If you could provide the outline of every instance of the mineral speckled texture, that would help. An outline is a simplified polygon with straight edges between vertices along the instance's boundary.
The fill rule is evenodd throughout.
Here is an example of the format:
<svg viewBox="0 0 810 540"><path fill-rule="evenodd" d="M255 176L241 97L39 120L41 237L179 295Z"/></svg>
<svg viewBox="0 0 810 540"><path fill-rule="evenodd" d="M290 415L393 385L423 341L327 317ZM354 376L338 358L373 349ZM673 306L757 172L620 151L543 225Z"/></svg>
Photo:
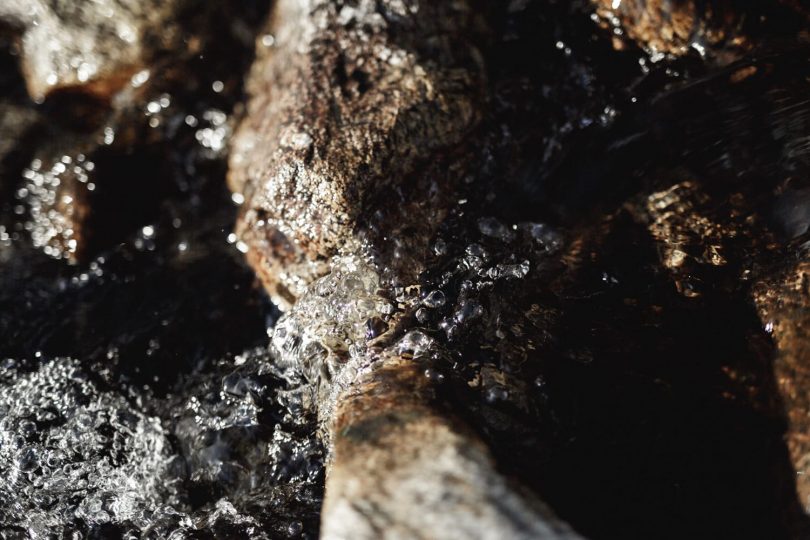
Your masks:
<svg viewBox="0 0 810 540"><path fill-rule="evenodd" d="M804 167L803 130L802 83L789 75L806 67L800 53L744 62L692 80L669 68L656 73L644 62L683 55L687 48L659 51L653 46L635 60L642 76L671 78L652 94L640 105L615 90L614 79L640 75L600 72L589 55L602 55L621 66L636 53L610 55L596 46L578 55L562 38L552 45L570 60L567 84L572 95L587 89L594 110L572 112L565 107L567 96L545 86L556 65L529 68L516 61L487 65L487 97L478 126L441 153L442 163L456 164L461 183L428 166L415 171L390 168L392 185L422 178L453 189L454 199L440 188L412 191L439 209L434 225L413 235L427 237L428 250L400 249L418 272L401 271L374 241L376 234L396 245L403 217L395 212L403 191L373 193L360 204L366 218L348 230L334 247L309 234L342 214L324 203L281 219L290 199L317 198L322 185L295 180L296 188L258 212L250 201L274 182L257 183L242 173L244 147L259 155L243 125L231 161L231 187L247 201L238 231L269 292L286 303L297 300L272 333L273 354L312 385L305 403L317 412L329 456L322 535L345 538L350 528L366 536L426 531L447 517L430 507L406 479L446 474L467 487L468 503L477 509L474 531L534 535L520 523L532 523L550 534L575 534L555 515L538 510L532 499L538 492L560 513L594 534L624 510L621 503L603 499L604 511L589 524L577 521L576 498L566 498L568 479L555 474L551 463L570 460L560 448L570 448L582 461L595 444L618 466L629 466L622 449L651 468L668 444L699 454L711 450L674 434L683 428L699 439L719 430L727 448L735 438L755 444L759 468L750 485L767 485L769 475L789 475L780 446L782 412L769 359L768 339L753 307L749 282L770 259L775 241L769 209L785 178L781 174ZM513 518L502 522L488 499L476 498L473 477L491 474L485 453L469 462L452 448L475 448L484 439L505 469L519 473L534 495L507 487L502 498ZM598 428L642 395L656 402L636 440L663 438L650 455ZM507 37L481 54L490 58L516 50L505 43L537 46L509 13L531 17L532 7L515 5L494 19ZM780 534L795 534L802 520L788 487L748 501L751 512L772 499L774 515L785 515ZM582 481L603 497L622 482L622 474L582 463ZM696 479L687 489L696 513L713 486ZM300 163L318 162L317 137L302 136ZM676 23L695 35L710 27L691 6L692 14ZM726 56L709 57L705 65L727 64L747 49L735 41ZM707 404L710 414L686 427L693 399ZM803 211L783 204L788 228L802 229ZM321 159L336 169L354 170L341 153L328 153ZM299 84L279 76L264 90L268 96ZM267 225L282 249L250 240ZM339 93L340 78L314 85L324 96ZM664 435L656 426L656 413L681 426ZM584 390L569 395L551 390L561 379ZM622 252L623 241L639 250L637 268ZM248 128L273 107L272 100L246 120ZM646 501L677 496L652 486ZM734 463L714 463L719 475L733 475ZM755 523L737 521L734 531L757 531ZM736 508L730 501L713 511L730 517ZM454 412L461 417L454 432L443 431ZM291 279L300 292L289 294L277 285ZM266 42L282 48L267 55L285 54L277 32ZM635 530L656 531L656 522L642 520ZM521 96L542 101L544 108L526 105ZM434 488L455 501L452 486ZM719 52L727 45L722 35L712 42ZM490 486L505 486L503 477L492 476ZM560 122L557 132L543 123L550 118ZM680 402L690 408L685 416L674 412ZM690 390L689 377L699 378L698 391ZM270 141L270 157L283 152ZM610 103L626 104L621 114ZM761 119L775 130L760 130Z"/></svg>
<svg viewBox="0 0 810 540"><path fill-rule="evenodd" d="M285 305L295 300L309 281L325 272L325 260L342 249L355 250L362 238L361 233L375 208L368 205L374 196L398 198L397 189L411 181L408 175L442 151L460 142L477 124L484 79L482 61L474 39L480 20L468 2L340 2L283 0L277 3L268 36L274 41L268 47L259 42L259 54L246 85L250 96L246 118L235 136L230 162L229 183L246 200L236 232L248 246L248 257L275 299ZM418 216L428 221L441 209L429 204ZM391 239L371 238L372 243Z"/></svg>

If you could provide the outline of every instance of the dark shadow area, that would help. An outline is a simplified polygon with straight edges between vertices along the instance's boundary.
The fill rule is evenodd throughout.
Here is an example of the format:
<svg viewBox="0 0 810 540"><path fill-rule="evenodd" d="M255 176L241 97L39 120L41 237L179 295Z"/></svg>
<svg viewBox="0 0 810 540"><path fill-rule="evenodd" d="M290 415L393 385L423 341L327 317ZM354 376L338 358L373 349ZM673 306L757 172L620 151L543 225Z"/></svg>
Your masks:
<svg viewBox="0 0 810 540"><path fill-rule="evenodd" d="M565 347L543 361L547 369L547 405L554 429L548 462L540 466L535 483L551 504L589 537L598 538L764 538L793 538L805 519L796 499L792 468L783 441L785 423L771 369L773 348L744 290L732 294L721 288L707 291L701 298L683 298L661 267L657 253L646 234L625 215L616 217L593 262L585 267L569 293L562 293L559 343Z"/></svg>
<svg viewBox="0 0 810 540"><path fill-rule="evenodd" d="M580 3L526 2L495 15L500 34L489 54L492 67L491 138L482 137L480 182L464 189L469 201L440 233L454 262L480 252L489 265L530 261L529 281L491 282L472 270L459 272L452 264L424 276L424 291L440 288L457 307L477 297L484 319L462 336L437 335L459 349L459 354L438 364L447 376L441 399L483 433L506 473L532 488L564 519L588 538L806 538L810 530L796 493L795 475L784 440L788 425L773 371L775 347L755 309L745 271L778 267L784 230L806 230L805 208L778 206L778 194L789 186L804 190L807 164L806 46L782 39L797 29L796 22L766 16L744 29L760 45L738 64L715 67L695 53L654 64L630 44L616 52L608 36L595 31L587 7ZM688 179L708 201L700 210L719 229L725 265L688 265L673 272L664 265L665 247L639 215L646 196ZM527 256L522 225L498 233L510 239L505 246L481 234L463 215L496 217L504 224L529 222L527 231L561 230L567 252L547 259ZM686 241L689 255L698 258L711 242L697 232Z"/></svg>

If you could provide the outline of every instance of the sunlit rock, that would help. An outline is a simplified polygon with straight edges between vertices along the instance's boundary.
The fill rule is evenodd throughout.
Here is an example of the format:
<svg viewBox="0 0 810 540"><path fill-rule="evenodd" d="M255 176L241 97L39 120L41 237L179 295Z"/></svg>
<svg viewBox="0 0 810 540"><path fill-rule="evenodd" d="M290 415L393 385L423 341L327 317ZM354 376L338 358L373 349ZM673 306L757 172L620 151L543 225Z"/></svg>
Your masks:
<svg viewBox="0 0 810 540"><path fill-rule="evenodd" d="M123 87L158 49L167 47L176 39L179 30L172 19L185 4L182 0L169 2L128 0L106 0L90 2L64 2L41 0L8 0L0 4L0 20L21 29L22 68L29 92L33 99L40 101L55 90L76 88L102 97L108 97Z"/></svg>
<svg viewBox="0 0 810 540"><path fill-rule="evenodd" d="M445 3L360 1L355 7L316 0L303 2L285 0L278 3L267 35L273 35L272 46L257 42L257 58L246 86L250 96L246 118L235 136L230 162L229 185L246 200L236 231L248 247L248 258L277 302L287 306L303 292L305 285L326 271L328 258L342 250L354 251L367 241L372 244L391 241L374 237L372 210L402 209L390 223L412 224L420 230L405 237L425 237L442 213L444 193L452 179L435 185L436 195L425 197L432 184L419 180L419 167L462 140L479 122L485 74L475 38L480 23L474 10L465 2ZM408 184L419 186L409 193ZM379 236L394 232L389 227Z"/></svg>

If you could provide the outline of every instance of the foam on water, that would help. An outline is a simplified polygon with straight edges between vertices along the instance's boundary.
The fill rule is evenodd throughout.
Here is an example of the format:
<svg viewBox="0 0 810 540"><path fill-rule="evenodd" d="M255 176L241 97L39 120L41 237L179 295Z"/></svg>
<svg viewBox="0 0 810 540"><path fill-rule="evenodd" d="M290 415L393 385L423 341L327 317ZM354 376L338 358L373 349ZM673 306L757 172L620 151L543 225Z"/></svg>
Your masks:
<svg viewBox="0 0 810 540"><path fill-rule="evenodd" d="M126 537L187 538L203 532L261 538L276 531L304 532L304 521L317 508L322 471L321 449L305 416L295 409L294 393L281 394L283 374L271 365L266 350L246 351L241 367L232 371L223 363L221 378L210 372L192 380L186 396L170 397L149 407L162 411L161 417L143 413L139 398L108 389L76 359L64 358L45 360L32 372L27 363L6 359L0 368L0 491L0 531L4 538L44 538L107 534ZM284 515L291 500L299 506L292 515ZM210 386L212 374L222 385Z"/></svg>
<svg viewBox="0 0 810 540"><path fill-rule="evenodd" d="M386 331L396 308L390 300L381 295L379 275L372 265L356 256L334 258L330 273L311 284L290 311L278 321L271 336L272 348L280 364L298 372L313 386L313 395L309 396L310 403L317 402L321 417L326 417L336 395L336 389L346 386L359 369L368 364L367 341L378 336Z"/></svg>
<svg viewBox="0 0 810 540"><path fill-rule="evenodd" d="M2 368L3 389L0 393L0 473L5 480L0 485L0 530L26 532L32 538L44 538L52 534L67 533L78 521L90 528L107 523L130 522L137 527L145 527L162 504L178 504L180 479L174 470L171 447L158 419L142 414L121 395L101 390L77 360L62 358L46 362L34 373L20 373L14 361L6 361Z"/></svg>

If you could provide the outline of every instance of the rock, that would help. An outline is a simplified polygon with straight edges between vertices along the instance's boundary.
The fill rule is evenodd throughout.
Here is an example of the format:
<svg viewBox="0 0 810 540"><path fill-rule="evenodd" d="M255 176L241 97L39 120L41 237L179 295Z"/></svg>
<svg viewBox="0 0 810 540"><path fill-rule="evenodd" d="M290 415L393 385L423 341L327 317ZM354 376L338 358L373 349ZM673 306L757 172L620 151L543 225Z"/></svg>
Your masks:
<svg viewBox="0 0 810 540"><path fill-rule="evenodd" d="M734 281L745 277L739 274L759 255L759 234L751 226L756 217L742 193L728 198L721 212L716 209L717 202L695 181L685 181L676 184L667 189L649 194L640 212L659 248L661 266L670 273L677 291L687 299L702 296L704 288L734 287ZM727 280L723 279L725 270L732 274Z"/></svg>
<svg viewBox="0 0 810 540"><path fill-rule="evenodd" d="M519 490L498 472L485 445L457 420L438 411L429 405L435 398L431 383L417 362L399 357L383 359L382 364L360 378L341 396L332 427L333 451L322 516L321 535L326 539L431 537L436 538L527 538L574 539L582 538L557 519L546 506Z"/></svg>
<svg viewBox="0 0 810 540"><path fill-rule="evenodd" d="M691 47L701 52L707 48L714 48L726 43L736 46L743 46L745 42L741 40L736 42L734 32L740 17L725 3L701 3L664 0L649 0L616 2L612 0L594 0L600 17L614 26L614 33L618 35L624 33L654 55L669 54L679 56L688 52Z"/></svg>
<svg viewBox="0 0 810 540"><path fill-rule="evenodd" d="M807 313L807 306L810 301L810 290L807 285L810 274L810 264L803 247L797 247L792 253L783 269L758 281L753 290L752 295L765 329L772 335L777 351L773 366L774 373L788 418L789 428L785 439L795 471L796 486L800 503L806 512L810 513L810 411L810 332L810 320Z"/></svg>
<svg viewBox="0 0 810 540"><path fill-rule="evenodd" d="M74 3L49 0L9 0L0 4L0 21L20 29L22 68L31 97L39 102L56 90L75 89L107 98L123 87L135 73L149 64L149 59L162 49L168 50L179 38L179 29L173 19L188 3L182 0L169 2L126 0L108 0Z"/></svg>
<svg viewBox="0 0 810 540"><path fill-rule="evenodd" d="M406 301L403 312L380 295L380 279L374 268L355 257L333 259L330 273L311 284L273 330L272 351L281 366L299 373L313 387L308 406L317 410L323 440L328 444L329 457L321 533L324 538L392 538L417 537L456 538L580 538L529 492L517 486L499 473L486 446L465 423L437 405L436 387L442 377L432 376L430 356L439 342L413 325L414 301ZM381 335L368 334L374 320L383 322Z"/></svg>
<svg viewBox="0 0 810 540"><path fill-rule="evenodd" d="M17 192L17 197L24 203L28 213L26 227L29 231L34 246L41 249L47 254L57 258L76 260L79 254L79 245L84 246L86 241L86 226L89 218L91 193L96 189L96 183L89 180L96 165L81 152L73 156L57 152L57 156L49 156L44 163L40 158L35 158L30 167L23 171L23 176L26 180Z"/></svg>
<svg viewBox="0 0 810 540"><path fill-rule="evenodd" d="M807 67L804 52L737 64L681 86L673 84L617 120L606 119L593 141L564 155L574 166L539 175L549 164L536 156L544 114L533 109L526 119L511 91L546 95L540 81L506 74L482 92L484 77L465 38L476 29L462 17L444 48L423 58L417 45L405 44L405 62L394 66L369 52L375 45L389 53L408 36L448 32L427 21L400 34L392 29L449 8L420 6L409 18L383 17L364 3L339 10L330 4L281 2L250 76L248 113L234 140L228 185L245 202L236 231L272 299L288 310L272 333L272 353L281 365L308 380L305 403L317 412L329 456L322 534L326 538L430 536L576 536L561 521L494 471L491 450L506 470L547 449L543 391L546 375L596 363L627 370L618 385L636 386L667 399L670 364L685 347L668 351L649 328L666 328L669 338L698 346L694 335L678 336L678 330L703 335L689 315L726 314L733 319L717 348L729 345L732 353L701 352L706 364L693 372L713 377L702 388L714 408L765 419L768 443L779 442L780 411L768 363L768 348L744 285L771 251L766 209L781 181L774 166L804 170L805 152L787 150L785 141L801 142L805 117L787 113L786 105L800 109L805 84L790 74ZM683 55L693 46L692 37L738 48L717 63L725 63L747 46L731 37L735 25L721 13L701 13L691 4L676 4L687 11L649 49L653 55ZM616 253L601 258L599 250L627 229L644 236L655 270L645 269L644 278L655 280L656 294L619 281L599 265L616 262ZM465 389L467 400L442 395L444 378ZM527 483L544 496L544 472L530 471ZM621 343L627 335L626 323L644 336L639 343ZM754 109L780 130L764 133ZM540 218L570 224L565 236ZM674 4L662 4L656 17L669 20ZM639 368L651 383L627 383ZM658 353L665 357L659 364L634 361ZM427 79L435 94L413 92ZM579 403L572 399L572 423L578 422ZM513 458L503 448L521 448L522 456ZM595 440L610 446L613 440L600 432ZM596 304L602 312L588 318L587 310ZM671 438L656 427L643 432ZM648 328L636 319L657 319ZM504 504L493 508L492 493ZM411 128L403 136L399 121ZM587 403L587 388L577 397Z"/></svg>
<svg viewBox="0 0 810 540"><path fill-rule="evenodd" d="M22 66L29 87L39 84L26 69L26 43L43 55L41 27L55 24L67 27L59 37L70 42L75 49L56 47L52 61L64 68L92 61L99 68L85 81L75 81L74 71L58 72L58 81L41 92L50 96L42 106L43 130L23 141L8 139L14 146L25 147L26 159L15 171L22 174L14 190L20 210L20 224L31 236L33 245L51 256L77 262L115 244L154 218L164 197L184 181L180 174L194 174L194 169L221 160L233 127L231 108L241 91L241 81L254 31L247 20L255 8L234 6L214 2L193 11L194 2L136 3L106 1L71 7L55 3L53 9L35 5L31 10L16 2L0 7L0 19L14 16L31 24L23 37ZM193 159L176 167L181 146L192 151ZM117 40L132 39L132 46L122 47ZM230 22L225 31L219 26L223 17ZM18 108L36 116L32 108ZM48 67L38 59L38 69Z"/></svg>
<svg viewBox="0 0 810 540"><path fill-rule="evenodd" d="M309 282L326 271L328 258L340 251L354 251L365 241L375 245L387 241L384 233L375 238L367 218L376 210L410 205L419 215L408 215L408 222L421 226L435 224L442 207L409 187L423 185L418 170L464 139L479 122L485 75L475 36L479 30L477 15L466 2L445 3L360 1L356 6L341 6L321 0L302 2L283 0L277 4L269 31L259 41L257 58L246 86L250 96L247 114L234 139L230 161L229 186L246 200L236 231L248 247L248 258L276 302L288 307ZM448 186L438 183L436 199L440 200ZM381 205L372 204L374 198L392 200Z"/></svg>
<svg viewBox="0 0 810 540"><path fill-rule="evenodd" d="M645 223L656 242L662 267L669 272L677 292L690 302L722 303L724 298L731 302L743 300L754 307L761 322L762 333L770 335L772 347L764 347L755 332L749 331L749 349L759 360L752 364L739 358L723 360L722 370L728 378L728 388L721 393L725 399L753 408L766 417L787 419L787 431L784 435L794 471L799 501L805 512L810 512L810 445L807 441L810 430L810 379L806 359L810 353L810 336L805 329L810 323L805 313L809 298L807 284L810 269L802 240L790 241L798 231L784 223L785 212L799 213L804 202L802 190L788 189L778 196L779 170L770 169L755 184L741 183L737 192L719 194L709 178L680 182L667 189L647 195L641 207L631 205L638 219ZM772 211L776 212L776 220L770 220Z"/></svg>
<svg viewBox="0 0 810 540"><path fill-rule="evenodd" d="M160 153L144 145L137 156L132 154L126 143L116 144L108 138L112 128L107 127L108 143L104 141L104 130L95 136L79 136L71 143L46 144L38 150L28 166L22 173L23 180L16 191L16 198L26 213L22 217L25 229L30 235L33 246L55 258L78 262L110 245L156 214L162 195L166 190L166 178L161 175Z"/></svg>
<svg viewBox="0 0 810 540"><path fill-rule="evenodd" d="M758 2L755 7L739 1L716 1L704 2L669 0L591 0L604 27L613 28L614 44L619 48L623 47L622 36L630 38L649 53L655 62L665 56L684 56L692 49L702 56L707 55L723 63L728 63L756 45L760 36L769 25L778 26L790 20L786 26L797 33L799 29L794 24L799 21L806 21L807 9L792 1Z"/></svg>

